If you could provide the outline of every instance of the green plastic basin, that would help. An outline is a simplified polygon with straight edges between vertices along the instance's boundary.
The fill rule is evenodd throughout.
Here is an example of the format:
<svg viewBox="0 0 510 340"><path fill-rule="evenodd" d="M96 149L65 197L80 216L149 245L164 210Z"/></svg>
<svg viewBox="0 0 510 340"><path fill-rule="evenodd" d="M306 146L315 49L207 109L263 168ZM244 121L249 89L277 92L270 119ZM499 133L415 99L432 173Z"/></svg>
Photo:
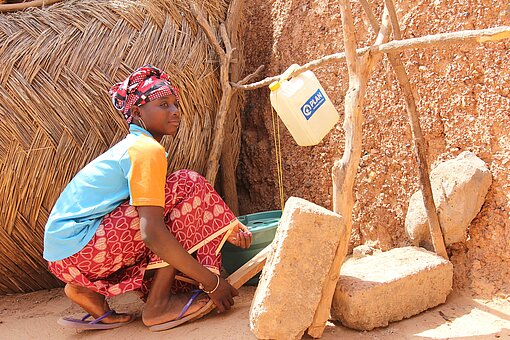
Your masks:
<svg viewBox="0 0 510 340"><path fill-rule="evenodd" d="M272 242L275 235L278 224L282 214L282 210L274 210L239 216L238 218L240 222L247 226L252 233L253 237L252 245L247 249L243 249L234 246L226 242L221 251L223 262L223 266L226 271L231 274L256 255L263 249ZM257 285L259 281L259 274L247 282L248 285Z"/></svg>

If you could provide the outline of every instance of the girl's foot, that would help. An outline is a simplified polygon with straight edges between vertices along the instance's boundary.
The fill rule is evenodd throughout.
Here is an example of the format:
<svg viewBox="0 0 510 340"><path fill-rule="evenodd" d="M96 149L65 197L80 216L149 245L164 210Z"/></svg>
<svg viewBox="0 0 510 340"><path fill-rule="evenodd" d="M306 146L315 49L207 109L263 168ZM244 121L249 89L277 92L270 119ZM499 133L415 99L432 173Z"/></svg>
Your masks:
<svg viewBox="0 0 510 340"><path fill-rule="evenodd" d="M189 301L193 294L193 292L189 292L191 293L170 295L170 298L166 301L158 301L152 305L147 304L142 313L142 317L143 323L147 326L159 325L160 324L176 320L184 309L186 305ZM210 299L205 293L200 293L193 301L187 310L179 317L182 318L196 312L206 305Z"/></svg>
<svg viewBox="0 0 510 340"><path fill-rule="evenodd" d="M252 242L252 234L245 225L244 225L240 222L238 222L238 223L234 228L226 240L230 243L241 248L245 249L249 248Z"/></svg>
<svg viewBox="0 0 510 340"><path fill-rule="evenodd" d="M81 307L94 318L100 317L110 310L108 305L104 296L87 288L67 283L64 289L66 296ZM101 320L101 323L107 324L111 323L130 322L134 316L127 314L114 312L113 314Z"/></svg>

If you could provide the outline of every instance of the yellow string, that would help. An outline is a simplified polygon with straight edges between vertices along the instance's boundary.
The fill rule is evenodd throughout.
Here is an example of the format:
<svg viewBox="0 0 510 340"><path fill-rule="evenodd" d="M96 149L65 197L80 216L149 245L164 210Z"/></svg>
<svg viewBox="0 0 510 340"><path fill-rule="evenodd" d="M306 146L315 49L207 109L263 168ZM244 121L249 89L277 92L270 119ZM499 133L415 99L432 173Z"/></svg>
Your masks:
<svg viewBox="0 0 510 340"><path fill-rule="evenodd" d="M275 148L276 163L277 177L278 186L280 198L281 209L283 212L284 206L284 196L283 179L282 156L281 152L280 133L277 114L271 104L273 132Z"/></svg>

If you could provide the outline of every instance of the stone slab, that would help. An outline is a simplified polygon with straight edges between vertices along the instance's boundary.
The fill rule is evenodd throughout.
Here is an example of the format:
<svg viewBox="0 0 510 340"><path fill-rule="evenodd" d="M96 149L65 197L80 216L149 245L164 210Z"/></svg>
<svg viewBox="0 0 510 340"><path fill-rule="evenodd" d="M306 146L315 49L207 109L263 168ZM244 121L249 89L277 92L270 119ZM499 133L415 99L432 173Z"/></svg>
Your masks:
<svg viewBox="0 0 510 340"><path fill-rule="evenodd" d="M340 321L347 327L359 330L370 330L377 327L387 326L391 322L408 318L445 302L452 289L453 271L453 265L448 261L437 255L422 248L414 247L404 247L394 249L358 259L351 258L343 264L333 300L331 311L332 319Z"/></svg>
<svg viewBox="0 0 510 340"><path fill-rule="evenodd" d="M287 201L272 245L273 249L269 255L261 275L260 281L253 299L250 311L250 328L258 339L300 339L306 330L311 324L321 297L322 289L334 258L340 240L347 237L344 222L340 215L300 198L292 197Z"/></svg>
<svg viewBox="0 0 510 340"><path fill-rule="evenodd" d="M443 162L431 171L430 176L431 186L440 224L444 236L445 246L458 242L465 242L467 238L467 231L471 222L480 211L492 181L492 176L485 162L469 151L464 151L454 159ZM414 246L420 246L433 250L428 224L427 216L422 197L422 192L418 191L411 196L405 220L406 233Z"/></svg>

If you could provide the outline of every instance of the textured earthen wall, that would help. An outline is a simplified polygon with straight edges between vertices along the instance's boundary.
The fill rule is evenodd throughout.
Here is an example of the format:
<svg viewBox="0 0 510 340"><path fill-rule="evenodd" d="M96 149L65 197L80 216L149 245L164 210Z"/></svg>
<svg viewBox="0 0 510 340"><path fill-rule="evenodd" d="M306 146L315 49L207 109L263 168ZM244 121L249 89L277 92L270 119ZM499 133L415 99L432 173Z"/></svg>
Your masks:
<svg viewBox="0 0 510 340"><path fill-rule="evenodd" d="M510 294L510 48L510 41L482 45L458 46L448 49L411 50L401 55L419 97L418 103L423 131L429 146L427 159L432 167L441 161L453 158L465 150L470 150L486 162L493 176L493 182L481 211L469 228L469 240L450 249L451 259L454 264L454 284L456 289L469 289L475 294L485 296ZM365 100L362 159L355 186L356 201L351 246L368 243L384 249L408 245L403 228L409 198L418 188L418 177L410 131L402 98L395 78L386 59L374 71ZM261 63L266 65L265 76L282 73L292 62L302 64L327 54L343 51L342 31L338 1L282 0L256 0L246 3L248 30L245 37L247 72L253 72ZM341 114L340 124L315 147L298 147L281 122L284 183L285 197L298 196L330 209L332 188L330 170L334 160L341 157L344 143L342 126L343 116L343 99L347 86L345 63L338 63L314 71ZM280 208L276 180L272 126L268 88L247 92L247 102L243 114L242 154L238 168L238 177L241 212L246 213ZM483 0L415 1L396 1L399 19L405 38L468 29L479 29L510 24L510 6L506 0ZM374 37L359 4L353 2L359 46L373 43ZM378 13L383 9L380 4L372 8Z"/></svg>

